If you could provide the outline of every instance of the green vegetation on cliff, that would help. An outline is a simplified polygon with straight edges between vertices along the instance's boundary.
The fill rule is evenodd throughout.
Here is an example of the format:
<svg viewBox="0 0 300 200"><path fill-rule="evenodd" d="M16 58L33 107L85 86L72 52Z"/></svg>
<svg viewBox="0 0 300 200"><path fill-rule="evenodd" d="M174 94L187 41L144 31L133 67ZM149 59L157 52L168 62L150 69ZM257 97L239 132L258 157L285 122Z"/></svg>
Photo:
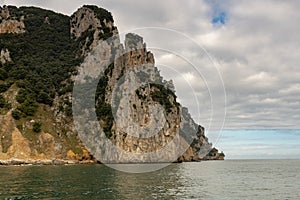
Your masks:
<svg viewBox="0 0 300 200"><path fill-rule="evenodd" d="M112 137L113 134L111 129L112 129L114 117L113 116L111 105L105 102L105 95L108 84L109 77L112 75L112 71L114 67L114 64L112 64L105 70L103 78L101 77L98 83L96 92L95 97L96 103L95 108L96 106L96 114L98 118L102 123L102 127L105 134L108 138Z"/></svg>
<svg viewBox="0 0 300 200"><path fill-rule="evenodd" d="M70 17L50 11L32 7L22 7L18 8L10 6L8 8L10 12L11 18L21 19L19 18L24 15L25 28L26 32L22 34L0 34L0 49L9 49L12 62L8 62L4 64L0 64L0 80L5 81L5 84L0 84L0 93L6 91L12 83L16 83L20 90L16 100L22 105L17 110L26 116L30 116L34 114L36 110L36 103L43 103L51 106L54 98L57 94L61 95L72 90L70 76L76 72L76 66L80 64L83 59L76 55L75 41L71 40L70 35Z"/></svg>
<svg viewBox="0 0 300 200"><path fill-rule="evenodd" d="M55 151L55 157L60 157L64 158L69 157L67 153L70 149L69 156L75 155L70 159L83 159L88 157L81 142L71 128L72 120L72 104L71 93L73 89L73 83L72 76L77 74L78 67L83 61L82 48L82 44L89 46L93 41L93 35L95 31L93 28L88 29L80 38L72 38L70 30L72 17L35 7L22 7L8 6L4 8L0 7L0 24L6 20L16 20L20 22L24 22L25 27L23 33L4 33L5 31L0 34L0 50L7 50L12 61L4 62L0 62L0 137L5 139L1 139L2 152L6 154L12 143L12 132L16 127L29 142L32 152L42 153L49 156L54 156L51 152ZM101 19L113 20L111 15L108 11L92 6L88 7L95 12L95 16L102 15ZM9 11L8 18L3 17L3 13ZM16 121L12 122L7 116L11 116ZM44 140L50 140L45 143L41 142ZM41 136L46 133L50 135L46 136ZM7 112L11 109L11 114ZM12 126L8 130L7 126ZM52 149L47 147L52 145ZM86 39L90 40L86 43Z"/></svg>

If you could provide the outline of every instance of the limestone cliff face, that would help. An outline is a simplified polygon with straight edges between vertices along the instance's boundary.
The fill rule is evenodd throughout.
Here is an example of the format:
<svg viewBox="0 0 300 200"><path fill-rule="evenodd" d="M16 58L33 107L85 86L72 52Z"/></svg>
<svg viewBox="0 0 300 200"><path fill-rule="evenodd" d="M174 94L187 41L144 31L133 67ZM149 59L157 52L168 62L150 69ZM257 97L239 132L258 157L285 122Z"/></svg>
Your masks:
<svg viewBox="0 0 300 200"><path fill-rule="evenodd" d="M85 51L86 59L81 67L82 80L86 80L90 78L97 80L97 76L100 72L104 73L105 80L100 78L101 85L105 85L96 97L96 109L103 113L104 109L110 116L102 116L101 113L97 113L99 122L103 130L101 137L108 137L113 144L105 142L99 147L92 145L94 136L82 136L88 144L88 149L95 155L101 152L99 156L105 162L165 162L174 161L175 156L180 161L195 161L205 159L212 148L212 147L204 133L204 128L196 124L189 114L187 108L183 108L180 104L176 102L176 97L172 81L164 81L155 65L154 57L152 53L148 51L142 37L135 34L130 33L125 36L124 46L120 41L117 29L113 24L113 19L109 21L101 19L105 28L101 26L98 19L92 19L96 14L87 8L80 8L73 16L72 22L78 22L79 17L84 15L87 17L81 17L85 21L83 26L76 25L71 31L74 37L79 39L83 33L90 27L91 32L105 29L109 31L110 38L102 37L98 38L98 34L94 34L92 39L87 36L85 45L89 40L93 41L89 48L84 47ZM185 150L180 155L176 155L180 147L185 147ZM85 131L90 129L84 125L89 123L83 120L83 126ZM86 114L83 118L90 119L90 114ZM112 144L120 149L111 148Z"/></svg>
<svg viewBox="0 0 300 200"><path fill-rule="evenodd" d="M152 53L147 51L146 45L140 36L133 34L127 34L125 38L125 48L121 50L125 53L121 57L122 62L115 64L111 74L119 74L118 78L113 77L108 80L108 88L105 94L106 102L111 104L111 99L122 99L114 105L111 105L115 108L113 111L115 118L112 128L112 142L121 149L126 151L107 155L112 162L150 162L161 161L172 161L172 158L176 157L176 145L174 140L180 129L180 123L181 109L179 105L176 101L175 95L165 87L157 69L154 64L154 57ZM163 152L163 148L168 144L172 146ZM124 81L122 84L118 85L118 79ZM112 155L116 159L111 159Z"/></svg>
<svg viewBox="0 0 300 200"><path fill-rule="evenodd" d="M213 158L207 154L213 149L204 133L204 128L196 124L189 114L187 108L182 107L177 101L172 81L164 81L155 65L154 55L148 51L142 37L131 33L126 35L124 45L120 40L118 30L114 25L113 17L107 10L93 6L84 6L76 11L70 18L70 39L78 58L84 58L81 65L72 66L77 70L70 72L70 79L62 80L61 84L65 88L57 88L53 95L53 102L48 105L40 103L35 114L19 119L15 116L16 112L22 109L22 103L17 98L23 85L18 82L9 85L9 89L1 94L7 103L2 109L0 103L0 160L22 159L27 160L68 160L87 161L94 160L93 156L105 162L154 162L193 161ZM96 87L95 102L91 101L95 110L96 116L96 121L88 121L93 115L84 109L79 116L72 116L72 103L77 100L73 95L69 84L80 79L80 84L85 85L90 81L97 80ZM28 17L14 18L6 7L1 9L0 34L21 34L26 33L26 28L23 22ZM8 50L3 47L0 58L3 66L9 63L14 63L14 58L10 55ZM43 26L54 25L51 17L47 17L49 13L41 16ZM97 131L89 129L94 123L99 125L103 128ZM18 20L19 25L4 25L11 20ZM43 129L36 131L32 130L41 123ZM88 133L82 137L79 130L83 130ZM218 159L218 151L214 151L214 159ZM108 139L105 143L101 138ZM78 123L75 119L77 118L81 119ZM84 96L87 100L89 96ZM79 124L82 129L78 128Z"/></svg>

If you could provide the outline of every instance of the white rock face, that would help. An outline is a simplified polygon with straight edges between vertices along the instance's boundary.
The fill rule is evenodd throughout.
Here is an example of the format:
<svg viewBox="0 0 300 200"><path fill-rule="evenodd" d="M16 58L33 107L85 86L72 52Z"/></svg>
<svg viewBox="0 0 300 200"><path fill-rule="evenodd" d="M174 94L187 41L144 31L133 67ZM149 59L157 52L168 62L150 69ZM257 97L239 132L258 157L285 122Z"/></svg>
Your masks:
<svg viewBox="0 0 300 200"><path fill-rule="evenodd" d="M107 18L100 19L97 17L97 13L92 9L88 7L83 7L79 9L72 15L71 20L71 34L72 38L76 40L84 38L85 40L82 45L82 55L86 56L90 51L95 50L100 40L102 41L103 39L102 37L107 34L110 36L114 35L118 35L118 31L116 27L114 26L113 22L106 19ZM89 34L87 38L85 34ZM107 33L112 33L110 34Z"/></svg>
<svg viewBox="0 0 300 200"><path fill-rule="evenodd" d="M71 32L73 37L76 38L82 37L81 36L83 32L84 32L90 28L96 29L101 27L100 19L96 18L94 11L88 8L83 7L83 8L78 9L78 11L72 16L71 23Z"/></svg>
<svg viewBox="0 0 300 200"><path fill-rule="evenodd" d="M20 34L25 32L25 25L23 21L13 20L3 20L1 24L0 22L0 34L7 33L13 33Z"/></svg>
<svg viewBox="0 0 300 200"><path fill-rule="evenodd" d="M0 9L0 21L1 19L0 28L0 34L7 33L13 33L20 34L25 32L25 30L24 17L21 17L20 20L12 19L9 18L11 17L10 15L8 7L4 6L3 9L1 6Z"/></svg>
<svg viewBox="0 0 300 200"><path fill-rule="evenodd" d="M12 60L10 56L10 51L9 53L8 49L2 49L0 53L0 61L3 65L4 64L8 62L11 62Z"/></svg>
<svg viewBox="0 0 300 200"><path fill-rule="evenodd" d="M10 14L7 6L4 6L3 9L0 5L0 11L1 11L0 15L0 19L4 19L5 20L9 18L10 16Z"/></svg>
<svg viewBox="0 0 300 200"><path fill-rule="evenodd" d="M86 59L79 69L79 73L75 78L75 84L82 85L86 88L96 88L100 77L106 76L105 82L101 82L106 86L101 98L89 101L85 99L94 98L94 90L88 91L74 90L81 95L74 97L73 105L79 102L85 103L74 109L79 111L74 117L79 136L88 149L96 158L105 163L162 162L189 161L202 159L208 152L212 148L204 134L204 129L193 121L186 108L182 108L176 101L173 81L164 81L156 68L153 54L147 50L142 37L131 33L125 36L124 46L121 44L117 30L114 26L112 21L97 19L94 11L89 8L81 8L73 15L71 32L75 39L80 39L85 32L90 30L94 32L92 43L85 50ZM105 132L102 128L106 126L108 122L105 118L96 118L94 104L100 106L104 104L110 107L113 118L111 128ZM110 38L99 37L104 30L111 30Z"/></svg>

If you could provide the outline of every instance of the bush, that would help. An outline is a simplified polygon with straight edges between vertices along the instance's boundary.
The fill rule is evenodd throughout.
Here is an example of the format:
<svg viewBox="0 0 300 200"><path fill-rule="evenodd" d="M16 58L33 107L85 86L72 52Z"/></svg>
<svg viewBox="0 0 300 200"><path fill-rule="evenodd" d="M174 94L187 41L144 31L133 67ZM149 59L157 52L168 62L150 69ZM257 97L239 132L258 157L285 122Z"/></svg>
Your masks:
<svg viewBox="0 0 300 200"><path fill-rule="evenodd" d="M150 95L153 101L157 102L163 106L167 114L171 112L173 107L177 107L177 109L179 105L176 101L176 95L171 90L160 84L150 83L150 87L155 89L152 91L151 91ZM135 92L139 99L145 100L148 97L145 95L143 95L139 88ZM169 97L173 97L174 101L171 102L169 98ZM142 87L141 89L143 89Z"/></svg>
<svg viewBox="0 0 300 200"><path fill-rule="evenodd" d="M37 133L39 133L41 130L41 126L43 125L39 122L34 122L33 127L33 131Z"/></svg>
<svg viewBox="0 0 300 200"><path fill-rule="evenodd" d="M26 100L24 103L23 102L19 108L19 110L27 116L33 116L35 113L38 107L38 105L34 102L30 100Z"/></svg>
<svg viewBox="0 0 300 200"><path fill-rule="evenodd" d="M15 120L19 120L20 119L22 115L19 111L15 110L13 111L12 112L12 116Z"/></svg>
<svg viewBox="0 0 300 200"><path fill-rule="evenodd" d="M7 72L3 69L0 68L0 80L4 80L8 78L8 76Z"/></svg>
<svg viewBox="0 0 300 200"><path fill-rule="evenodd" d="M29 97L29 92L26 90L22 88L21 88L18 93L16 97L17 102L20 103L24 103L25 102L28 97L29 99L28 95Z"/></svg>
<svg viewBox="0 0 300 200"><path fill-rule="evenodd" d="M37 98L37 102L49 105L51 106L53 102L52 98L46 93L42 91L43 92L40 92Z"/></svg>
<svg viewBox="0 0 300 200"><path fill-rule="evenodd" d="M9 109L11 108L11 106L5 99L1 94L0 96L0 108L4 108Z"/></svg>
<svg viewBox="0 0 300 200"><path fill-rule="evenodd" d="M67 105L65 109L65 112L67 116L72 116L72 107L73 106Z"/></svg>
<svg viewBox="0 0 300 200"><path fill-rule="evenodd" d="M4 108L5 104L6 104L6 102L3 96L1 94L0 96L0 108Z"/></svg>
<svg viewBox="0 0 300 200"><path fill-rule="evenodd" d="M5 84L0 84L0 93L6 92L10 87L11 87L12 83L7 83Z"/></svg>

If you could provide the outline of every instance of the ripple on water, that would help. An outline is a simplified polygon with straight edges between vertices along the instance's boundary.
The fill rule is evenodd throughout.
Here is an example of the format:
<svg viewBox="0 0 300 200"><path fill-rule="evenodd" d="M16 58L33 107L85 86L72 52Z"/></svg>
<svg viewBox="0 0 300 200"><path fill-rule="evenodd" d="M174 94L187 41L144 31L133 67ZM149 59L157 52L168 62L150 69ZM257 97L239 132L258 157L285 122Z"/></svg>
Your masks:
<svg viewBox="0 0 300 200"><path fill-rule="evenodd" d="M63 166L28 166L18 167L10 166L0 167L0 199L108 199L300 199L299 193L300 189L299 179L300 165L300 160L254 160L228 161L218 161L194 163L188 163L174 164L161 170L144 174L129 174L113 170L103 165L85 165Z"/></svg>

